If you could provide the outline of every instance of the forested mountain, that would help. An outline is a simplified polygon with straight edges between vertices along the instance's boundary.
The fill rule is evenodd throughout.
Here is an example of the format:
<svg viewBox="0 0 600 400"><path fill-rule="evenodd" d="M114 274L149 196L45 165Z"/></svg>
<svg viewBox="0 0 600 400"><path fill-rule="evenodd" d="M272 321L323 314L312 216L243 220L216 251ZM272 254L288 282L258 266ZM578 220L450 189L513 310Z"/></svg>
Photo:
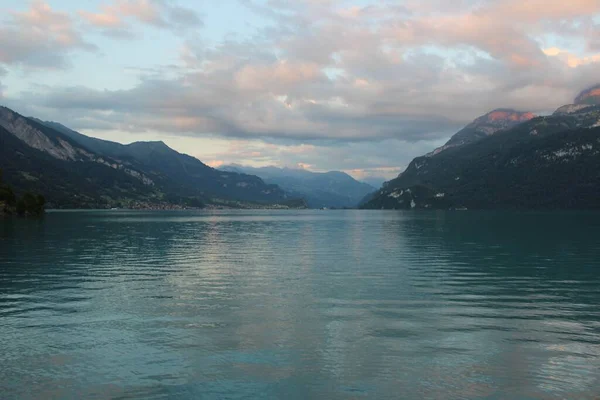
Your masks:
<svg viewBox="0 0 600 400"><path fill-rule="evenodd" d="M17 192L31 191L45 195L50 207L72 208L117 207L149 208L198 207L206 205L223 205L235 207L293 207L302 206L302 201L292 200L279 186L266 184L256 176L218 171L189 156L175 151L162 142L137 142L127 145L88 137L54 122L44 122L31 118L27 118L7 108L0 107L0 168L4 169L5 180L13 186Z"/></svg>
<svg viewBox="0 0 600 400"><path fill-rule="evenodd" d="M400 176L386 183L375 195L366 200L362 207L379 209L426 208L467 208L471 209L508 208L585 209L600 208L600 106L593 100L593 96L581 94L576 104L563 106L551 115L532 118L526 113L517 114L526 116L525 120L463 143L455 136L450 140L448 145L424 156L415 158ZM453 142L461 145L452 146Z"/></svg>

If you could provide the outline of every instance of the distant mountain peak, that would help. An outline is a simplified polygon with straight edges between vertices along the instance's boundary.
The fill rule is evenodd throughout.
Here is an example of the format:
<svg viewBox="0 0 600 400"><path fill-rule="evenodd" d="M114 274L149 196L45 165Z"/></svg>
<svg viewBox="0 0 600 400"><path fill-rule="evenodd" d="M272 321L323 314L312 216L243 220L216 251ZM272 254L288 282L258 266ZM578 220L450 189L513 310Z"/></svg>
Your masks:
<svg viewBox="0 0 600 400"><path fill-rule="evenodd" d="M461 209L522 208L537 208L552 209L575 208L587 209L600 208L600 188L597 177L599 159L598 138L600 126L600 104L592 104L588 99L596 96L600 99L600 86L582 92L577 101L581 104L564 105L553 114L536 119L532 113L504 109L494 110L478 118L452 137L446 145L423 157L416 157L402 174L387 183L372 196L366 198L362 207L375 209L448 208Z"/></svg>
<svg viewBox="0 0 600 400"><path fill-rule="evenodd" d="M160 140L156 141L143 141L140 143L145 143L149 145L164 147L169 147L164 141Z"/></svg>
<svg viewBox="0 0 600 400"><path fill-rule="evenodd" d="M500 108L492 111L476 119L474 123L480 122L495 123L500 123L513 122L517 123L524 122L536 117L536 115L530 112L523 112L512 109Z"/></svg>
<svg viewBox="0 0 600 400"><path fill-rule="evenodd" d="M558 108L553 114L554 115L566 115L578 113L585 111L590 108L594 107L594 105L588 104L568 104L570 105L565 105Z"/></svg>
<svg viewBox="0 0 600 400"><path fill-rule="evenodd" d="M578 105L586 104L591 105L600 105L600 84L597 84L581 92L575 99L574 103Z"/></svg>
<svg viewBox="0 0 600 400"><path fill-rule="evenodd" d="M157 140L159 141L138 141L130 143L129 146L142 146L152 148L170 148L166 143L161 140Z"/></svg>
<svg viewBox="0 0 600 400"><path fill-rule="evenodd" d="M451 139L443 146L428 154L430 156L437 154L449 148L460 146L471 143L501 131L507 130L519 124L531 120L537 116L530 112L519 111L507 108L498 108L487 113L477 118L464 128L451 137Z"/></svg>
<svg viewBox="0 0 600 400"><path fill-rule="evenodd" d="M274 166L256 167L245 166L237 164L222 165L219 170L257 175L268 183L276 184L285 190L288 194L306 199L310 208L333 207L354 207L368 194L376 189L366 183L357 181L353 177L342 171L317 172L295 167L278 167Z"/></svg>

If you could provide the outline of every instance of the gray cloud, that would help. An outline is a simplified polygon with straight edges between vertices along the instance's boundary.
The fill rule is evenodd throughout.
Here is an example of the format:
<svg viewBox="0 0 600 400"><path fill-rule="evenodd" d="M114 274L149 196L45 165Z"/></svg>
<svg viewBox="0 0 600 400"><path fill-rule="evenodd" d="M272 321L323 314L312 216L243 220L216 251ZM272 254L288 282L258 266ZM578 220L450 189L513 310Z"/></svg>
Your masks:
<svg viewBox="0 0 600 400"><path fill-rule="evenodd" d="M589 39L588 44L588 48L592 51L600 51L600 22L599 24L595 24L591 26L588 30L588 35Z"/></svg>
<svg viewBox="0 0 600 400"><path fill-rule="evenodd" d="M130 90L98 91L83 87L55 88L35 95L36 104L57 110L112 111L111 115L101 117L108 121L118 117L113 128L140 132L151 130L192 135L214 133L235 137L263 137L313 140L332 139L355 141L395 138L411 141L432 140L446 136L474 118L494 108L509 107L540 112L549 111L571 100L579 89L593 84L597 78L594 64L583 65L574 70L558 60L548 60L543 69L515 71L498 61L474 58L473 64L447 68L439 56L415 53L407 57L394 69L382 62L373 66L373 71L382 71L381 75L345 75L332 78L323 73L318 64L285 62L261 53L253 59L253 53L236 52L241 45L235 44L211 50L191 58L204 66L198 69L184 69L176 79L162 79L156 74ZM465 73L471 84L465 82Z"/></svg>
<svg viewBox="0 0 600 400"><path fill-rule="evenodd" d="M0 99L3 99L4 96L3 93L5 87L2 83L2 79L6 74L7 76L8 71L0 66Z"/></svg>
<svg viewBox="0 0 600 400"><path fill-rule="evenodd" d="M182 29L193 28L197 27L202 26L203 22L199 15L194 11L188 8L173 5L167 7L168 16L167 18L169 23L175 27L175 29Z"/></svg>

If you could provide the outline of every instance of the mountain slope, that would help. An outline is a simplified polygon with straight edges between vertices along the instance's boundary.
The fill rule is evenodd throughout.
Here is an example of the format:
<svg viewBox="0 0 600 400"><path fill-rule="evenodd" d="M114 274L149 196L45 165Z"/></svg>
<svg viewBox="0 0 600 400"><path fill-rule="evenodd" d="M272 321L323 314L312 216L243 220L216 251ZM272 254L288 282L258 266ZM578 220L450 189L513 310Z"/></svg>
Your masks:
<svg viewBox="0 0 600 400"><path fill-rule="evenodd" d="M46 125L54 128L68 135L73 139L99 153L108 156L128 161L157 176L161 187L165 187L166 192L176 196L199 196L205 198L214 198L262 203L284 203L291 199L284 191L275 185L267 184L256 176L240 173L227 173L211 168L195 158L178 152L170 148L163 142L136 142L126 145L85 136L62 125L55 122L42 122Z"/></svg>
<svg viewBox="0 0 600 400"><path fill-rule="evenodd" d="M579 105L583 104L592 105L600 105L600 85L596 85L592 87L581 92L575 99L574 103Z"/></svg>
<svg viewBox="0 0 600 400"><path fill-rule="evenodd" d="M464 145L414 159L399 177L389 182L361 207L366 208L509 208L600 208L600 106L572 108L567 113L563 106L551 116L534 118L506 130Z"/></svg>
<svg viewBox="0 0 600 400"><path fill-rule="evenodd" d="M30 124L24 117L0 108L0 168L4 169L4 180L13 187L18 194L28 191L43 194L47 199L49 207L83 207L87 208L102 207L118 204L129 205L137 201L160 202L160 195L157 191L152 180L136 169L98 155L80 146L67 137L37 124Z"/></svg>
<svg viewBox="0 0 600 400"><path fill-rule="evenodd" d="M0 139L2 143L0 167L5 169L5 179L18 191L30 190L46 195L50 207L140 207L199 206L204 203L240 207L275 205L279 207L302 206L301 202L293 201L278 186L266 184L256 176L221 172L207 166L195 158L176 152L161 142L138 142L126 145L88 137L56 123L46 122L24 117L7 108L0 107Z"/></svg>
<svg viewBox="0 0 600 400"><path fill-rule="evenodd" d="M435 155L447 149L461 146L472 143L501 131L507 130L521 123L529 120L535 117L534 113L517 111L510 109L496 109L476 119L471 123L451 137L451 139L443 146L433 151L430 155Z"/></svg>
<svg viewBox="0 0 600 400"><path fill-rule="evenodd" d="M291 197L301 197L306 199L309 207L314 208L328 207L333 208L356 207L365 195L374 191L373 186L357 181L346 173L335 171L319 173L298 169L267 167L258 168L236 165L220 167L222 171L240 172L257 175L269 183L276 184L286 191Z"/></svg>

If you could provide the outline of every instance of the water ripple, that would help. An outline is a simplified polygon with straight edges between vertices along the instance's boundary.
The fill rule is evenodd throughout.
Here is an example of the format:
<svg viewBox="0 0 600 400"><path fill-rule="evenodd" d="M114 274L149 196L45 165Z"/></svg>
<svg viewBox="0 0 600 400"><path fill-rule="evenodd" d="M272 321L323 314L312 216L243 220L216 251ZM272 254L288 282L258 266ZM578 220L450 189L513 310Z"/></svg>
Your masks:
<svg viewBox="0 0 600 400"><path fill-rule="evenodd" d="M125 399L140 398L212 398L435 399L600 398L600 273L597 262L600 257L599 213L503 213L323 211L113 212L50 213L43 221L0 220L0 366L0 394L6 399L71 398Z"/></svg>

